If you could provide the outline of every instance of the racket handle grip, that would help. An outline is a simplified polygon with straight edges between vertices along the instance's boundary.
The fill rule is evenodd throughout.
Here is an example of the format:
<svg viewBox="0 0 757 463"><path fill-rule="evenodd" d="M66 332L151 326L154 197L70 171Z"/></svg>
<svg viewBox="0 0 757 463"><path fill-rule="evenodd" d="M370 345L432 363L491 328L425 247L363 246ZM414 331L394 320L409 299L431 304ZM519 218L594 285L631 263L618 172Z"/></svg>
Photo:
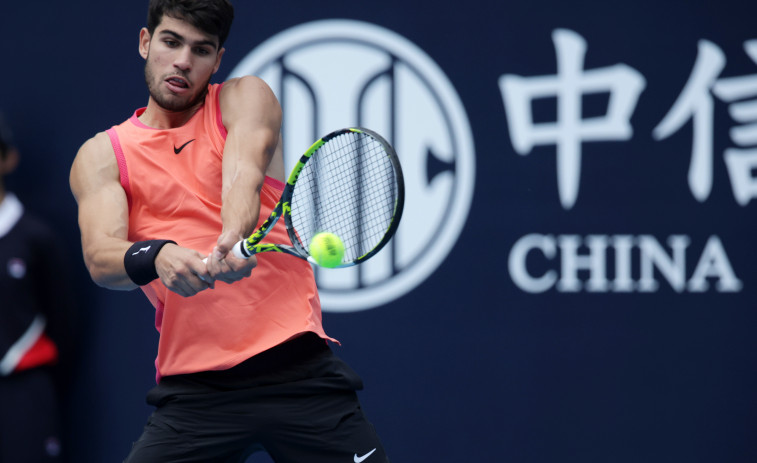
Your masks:
<svg viewBox="0 0 757 463"><path fill-rule="evenodd" d="M249 258L252 254L248 254L244 244L246 240L242 239L233 246L231 250L232 253L235 257L245 259Z"/></svg>
<svg viewBox="0 0 757 463"><path fill-rule="evenodd" d="M245 240L241 240L235 244L232 248L232 253L235 257L244 259L248 259L251 255L245 255L243 251L245 250L244 245ZM209 257L203 258L203 263L207 263ZM204 281L204 279L200 276L199 278Z"/></svg>
<svg viewBox="0 0 757 463"><path fill-rule="evenodd" d="M248 259L251 255L244 254L244 240L241 240L235 244L232 248L231 252L235 257L244 259ZM207 263L209 257L203 258L203 263Z"/></svg>

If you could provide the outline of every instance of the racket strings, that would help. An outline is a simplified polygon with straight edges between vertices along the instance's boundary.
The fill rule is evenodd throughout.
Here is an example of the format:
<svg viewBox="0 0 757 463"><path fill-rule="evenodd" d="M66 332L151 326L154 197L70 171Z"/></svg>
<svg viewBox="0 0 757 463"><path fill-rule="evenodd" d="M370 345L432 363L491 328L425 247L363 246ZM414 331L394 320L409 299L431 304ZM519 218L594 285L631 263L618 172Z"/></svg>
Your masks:
<svg viewBox="0 0 757 463"><path fill-rule="evenodd" d="M308 250L313 236L322 231L333 232L341 238L345 246L344 262L354 261L370 251L381 242L394 217L397 194L397 177L393 165L382 144L367 134L350 132L336 136L320 147L304 167L296 183L292 199L292 223L304 247Z"/></svg>

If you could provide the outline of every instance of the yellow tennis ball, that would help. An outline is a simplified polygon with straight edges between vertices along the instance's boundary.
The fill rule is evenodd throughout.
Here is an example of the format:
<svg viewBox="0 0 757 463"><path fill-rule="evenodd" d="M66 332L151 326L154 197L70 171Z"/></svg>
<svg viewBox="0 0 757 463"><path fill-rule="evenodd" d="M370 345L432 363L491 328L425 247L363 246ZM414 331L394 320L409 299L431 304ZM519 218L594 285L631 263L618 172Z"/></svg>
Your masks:
<svg viewBox="0 0 757 463"><path fill-rule="evenodd" d="M315 235L311 241L309 251L314 260L321 266L328 268L336 267L342 263L345 249L342 240L335 234L327 232L322 232Z"/></svg>

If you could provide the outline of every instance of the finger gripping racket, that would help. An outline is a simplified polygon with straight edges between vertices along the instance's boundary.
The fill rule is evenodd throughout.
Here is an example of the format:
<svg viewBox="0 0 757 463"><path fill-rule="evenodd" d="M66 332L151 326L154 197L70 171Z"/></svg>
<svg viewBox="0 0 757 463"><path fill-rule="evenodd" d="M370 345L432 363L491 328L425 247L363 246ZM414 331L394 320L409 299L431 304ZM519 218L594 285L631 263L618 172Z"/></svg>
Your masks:
<svg viewBox="0 0 757 463"><path fill-rule="evenodd" d="M268 218L252 235L236 244L231 251L238 257L247 258L260 252L281 252L296 256L317 264L309 251L312 238L320 232L334 233L342 240L345 250L340 267L347 267L366 261L382 249L394 234L398 226L404 206L404 183L400 163L395 151L387 141L375 132L364 128L345 128L328 134L317 141L303 154L290 173L279 201ZM261 242L276 223L283 216L291 244L273 244Z"/></svg>

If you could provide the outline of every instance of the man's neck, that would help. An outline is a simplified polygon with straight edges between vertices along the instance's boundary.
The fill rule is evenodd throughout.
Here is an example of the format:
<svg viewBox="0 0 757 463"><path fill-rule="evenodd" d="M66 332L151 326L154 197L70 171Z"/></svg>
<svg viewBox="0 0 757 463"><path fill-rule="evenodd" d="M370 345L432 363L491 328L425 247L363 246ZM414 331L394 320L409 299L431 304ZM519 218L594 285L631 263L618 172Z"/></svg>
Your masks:
<svg viewBox="0 0 757 463"><path fill-rule="evenodd" d="M171 129L180 127L187 123L197 112L204 105L204 100L202 100L194 106L182 111L170 111L163 108L150 97L146 109L138 118L140 122L149 127L157 129Z"/></svg>

